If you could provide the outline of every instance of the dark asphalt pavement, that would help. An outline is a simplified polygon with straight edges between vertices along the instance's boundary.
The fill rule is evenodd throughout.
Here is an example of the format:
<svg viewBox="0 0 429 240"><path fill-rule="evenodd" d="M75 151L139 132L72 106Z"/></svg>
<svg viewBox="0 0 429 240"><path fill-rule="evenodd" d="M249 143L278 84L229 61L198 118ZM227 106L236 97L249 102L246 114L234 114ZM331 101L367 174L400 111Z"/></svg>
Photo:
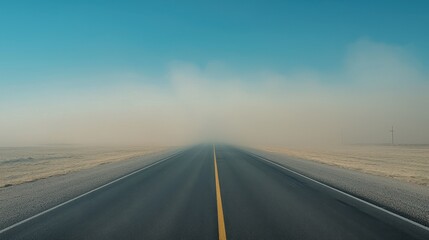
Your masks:
<svg viewBox="0 0 429 240"><path fill-rule="evenodd" d="M0 239L218 239L218 222L213 154L212 145L200 145L189 149L169 159L91 193L28 221L0 234ZM216 152L227 239L234 239L429 239L426 231L421 231L400 220L387 217L378 211L358 204L353 199L349 199L292 173L263 161L251 154L230 146L217 146Z"/></svg>

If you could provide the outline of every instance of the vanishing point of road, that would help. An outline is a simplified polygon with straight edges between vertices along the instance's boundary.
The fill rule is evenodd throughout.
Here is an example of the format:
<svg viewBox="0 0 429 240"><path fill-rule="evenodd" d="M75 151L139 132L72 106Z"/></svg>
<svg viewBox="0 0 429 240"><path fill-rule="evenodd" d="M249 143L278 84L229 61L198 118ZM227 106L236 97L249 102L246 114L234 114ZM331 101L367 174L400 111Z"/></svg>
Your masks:
<svg viewBox="0 0 429 240"><path fill-rule="evenodd" d="M20 222L0 231L0 239L349 239L429 239L427 228L396 215L385 211L381 208L325 185L270 161L232 146L199 145L188 149L143 168Z"/></svg>

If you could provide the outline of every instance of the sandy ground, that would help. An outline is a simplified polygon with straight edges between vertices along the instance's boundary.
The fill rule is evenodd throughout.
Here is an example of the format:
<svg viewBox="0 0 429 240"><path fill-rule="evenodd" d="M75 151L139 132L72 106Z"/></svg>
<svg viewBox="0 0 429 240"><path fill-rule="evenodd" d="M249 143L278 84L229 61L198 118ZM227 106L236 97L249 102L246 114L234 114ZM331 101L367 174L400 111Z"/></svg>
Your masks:
<svg viewBox="0 0 429 240"><path fill-rule="evenodd" d="M400 146L348 146L333 148L315 148L311 149L305 148L262 147L259 147L259 149L270 152L283 154L297 158L302 159L315 161L330 165L363 172L368 173L373 175L389 177L404 181L429 187L429 146L425 145L406 145Z"/></svg>
<svg viewBox="0 0 429 240"><path fill-rule="evenodd" d="M63 175L73 172L79 171L101 165L126 160L135 157L159 153L168 149L167 147L19 147L17 148L0 148L0 188L3 187L25 183L54 176Z"/></svg>

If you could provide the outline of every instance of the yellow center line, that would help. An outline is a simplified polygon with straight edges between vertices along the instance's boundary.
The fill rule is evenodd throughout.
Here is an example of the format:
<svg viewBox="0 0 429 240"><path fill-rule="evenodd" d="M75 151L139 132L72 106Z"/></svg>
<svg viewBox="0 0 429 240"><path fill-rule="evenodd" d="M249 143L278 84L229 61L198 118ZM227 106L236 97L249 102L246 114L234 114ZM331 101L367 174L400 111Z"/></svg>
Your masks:
<svg viewBox="0 0 429 240"><path fill-rule="evenodd" d="M219 240L226 240L226 232L225 227L223 210L221 197L220 186L219 181L217 164L216 155L215 145L213 143L213 150L214 164L215 174L216 190L217 206L218 220L218 224Z"/></svg>

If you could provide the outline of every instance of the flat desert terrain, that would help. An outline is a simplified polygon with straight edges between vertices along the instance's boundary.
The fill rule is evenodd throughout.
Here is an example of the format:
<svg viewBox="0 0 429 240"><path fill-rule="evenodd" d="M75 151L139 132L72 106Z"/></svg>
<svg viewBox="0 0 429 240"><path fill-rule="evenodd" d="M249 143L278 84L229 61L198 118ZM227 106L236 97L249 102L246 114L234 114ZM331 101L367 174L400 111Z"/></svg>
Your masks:
<svg viewBox="0 0 429 240"><path fill-rule="evenodd" d="M167 150L167 147L78 147L72 146L60 147L56 146L50 147L43 146L41 147L20 147L0 148L0 188L3 187L29 182L53 176L62 175L94 167L99 165L126 160L134 157L147 155L161 152Z"/></svg>
<svg viewBox="0 0 429 240"><path fill-rule="evenodd" d="M355 145L348 146L325 148L298 148L276 147L259 147L259 149L270 152L282 154L301 159L315 161L334 166L363 172L375 175L388 177L429 187L429 145L400 145L392 146L370 145Z"/></svg>

